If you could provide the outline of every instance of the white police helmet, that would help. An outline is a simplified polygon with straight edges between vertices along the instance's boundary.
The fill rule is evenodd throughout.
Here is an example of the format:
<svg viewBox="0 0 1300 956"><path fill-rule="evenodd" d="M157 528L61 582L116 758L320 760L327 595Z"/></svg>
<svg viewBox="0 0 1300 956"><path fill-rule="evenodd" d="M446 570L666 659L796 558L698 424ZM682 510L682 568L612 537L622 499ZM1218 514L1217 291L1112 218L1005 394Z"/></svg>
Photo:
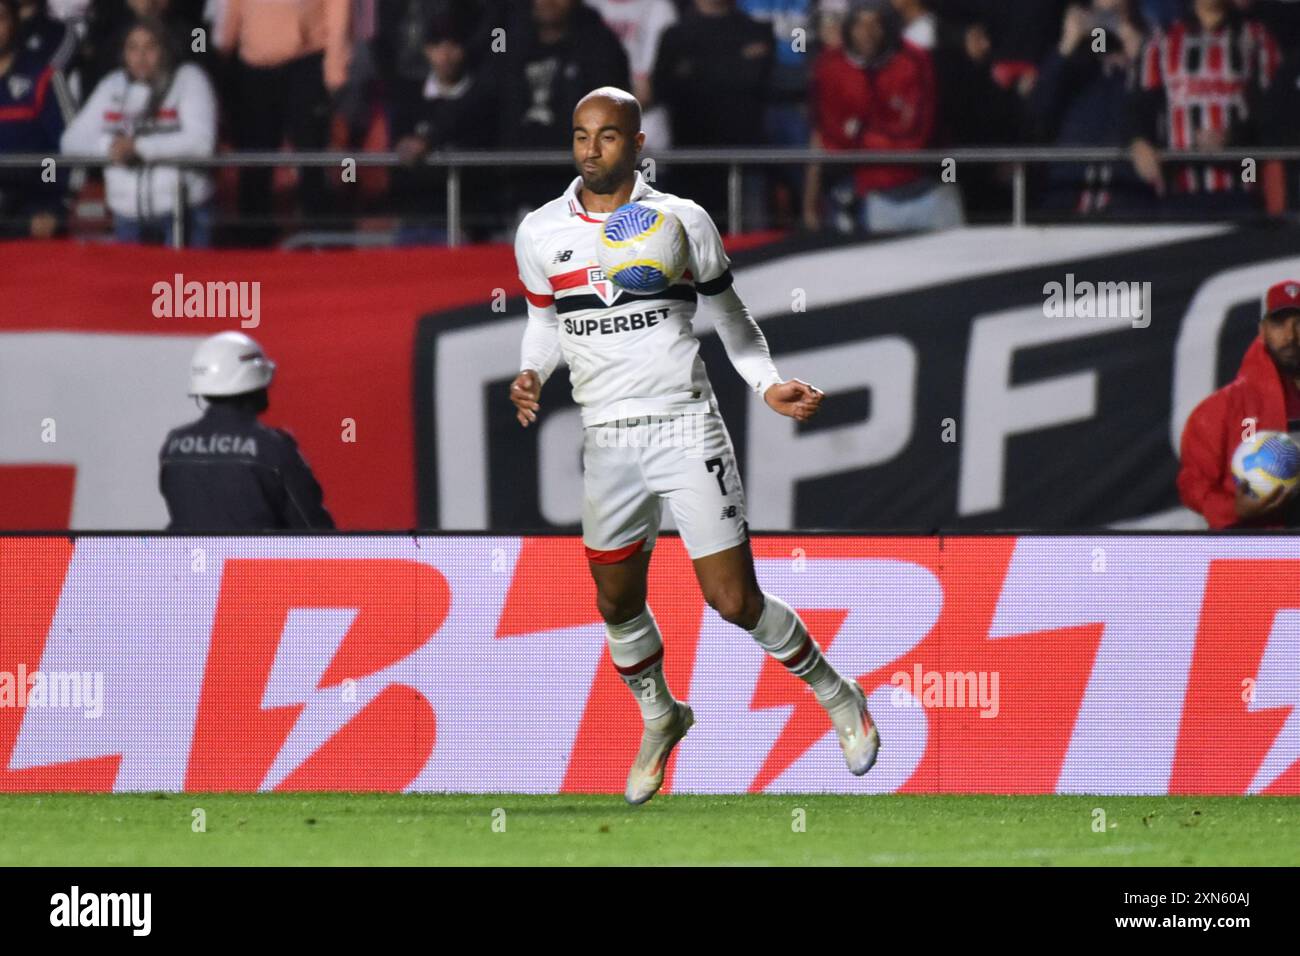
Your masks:
<svg viewBox="0 0 1300 956"><path fill-rule="evenodd" d="M257 342L241 332L229 331L214 335L204 340L195 351L191 364L189 394L199 396L232 396L256 391L270 385L276 368L275 363L268 359Z"/></svg>

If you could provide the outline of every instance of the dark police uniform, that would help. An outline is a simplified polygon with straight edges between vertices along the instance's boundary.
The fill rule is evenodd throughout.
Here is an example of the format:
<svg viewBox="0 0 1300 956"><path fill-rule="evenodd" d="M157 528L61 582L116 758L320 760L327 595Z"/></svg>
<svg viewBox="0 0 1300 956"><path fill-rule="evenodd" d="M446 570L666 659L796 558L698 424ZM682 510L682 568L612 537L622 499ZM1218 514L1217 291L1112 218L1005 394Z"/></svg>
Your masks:
<svg viewBox="0 0 1300 956"><path fill-rule="evenodd" d="M160 486L170 514L169 530L218 531L254 531L280 529L332 529L335 523L322 503L322 490L290 434L261 424L251 410L213 403L199 420L170 432L161 450Z"/></svg>

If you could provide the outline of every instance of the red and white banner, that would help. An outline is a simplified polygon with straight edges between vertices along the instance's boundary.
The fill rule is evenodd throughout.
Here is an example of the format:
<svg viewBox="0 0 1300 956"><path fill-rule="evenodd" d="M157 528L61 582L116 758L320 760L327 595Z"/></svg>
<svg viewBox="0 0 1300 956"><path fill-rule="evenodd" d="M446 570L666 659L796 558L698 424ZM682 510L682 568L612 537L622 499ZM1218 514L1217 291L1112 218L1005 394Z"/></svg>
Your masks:
<svg viewBox="0 0 1300 956"><path fill-rule="evenodd" d="M1258 326L1261 295L1274 281L1300 273L1300 232L1173 226L971 228L868 244L759 234L728 241L738 288L765 334L782 374L813 382L828 392L827 415L811 430L771 411L734 371L706 306L693 324L744 478L750 526L768 531L905 529L981 530L1200 527L1203 519L1180 507L1175 486L1182 426L1197 403L1232 378ZM186 380L193 347L211 333L244 327L279 364L267 421L292 431L324 487L325 503L342 529L573 533L582 517L581 424L563 364L546 384L537 428L520 429L507 396L527 318L510 245L324 252L206 251L30 242L0 248L0 530L146 530L164 527L168 516L158 488L158 452L167 431L198 417ZM1131 315L1132 293L1141 291L1144 315Z"/></svg>
<svg viewBox="0 0 1300 956"><path fill-rule="evenodd" d="M409 529L417 525L415 396L417 331L426 316L435 329L445 317L497 319L510 296L518 319L507 354L516 364L525 317L512 245L505 243L466 247L327 251L314 253L189 250L62 242L6 242L0 253L0 529L146 529L166 527L167 512L158 488L158 454L167 431L197 418L200 412L187 394L190 357L204 336L240 329L258 340L279 365L266 423L291 430L324 488L326 504L342 529ZM765 232L727 241L731 251L763 244L773 236ZM492 413L514 422L504 386ZM450 519L443 527L467 527Z"/></svg>
<svg viewBox="0 0 1300 956"><path fill-rule="evenodd" d="M610 664L580 540L572 537L380 536L162 538L124 537L0 537L0 791L305 790L620 792L641 731L635 703ZM796 607L834 666L865 686L884 741L877 767L861 779L847 774L826 716L807 690L703 602L679 538L662 536L652 565L649 601L664 634L668 683L695 711L698 722L673 756L667 792L899 792L1300 794L1300 541L1288 537L1118 535L1098 537L916 537L764 536L753 541L760 585Z"/></svg>

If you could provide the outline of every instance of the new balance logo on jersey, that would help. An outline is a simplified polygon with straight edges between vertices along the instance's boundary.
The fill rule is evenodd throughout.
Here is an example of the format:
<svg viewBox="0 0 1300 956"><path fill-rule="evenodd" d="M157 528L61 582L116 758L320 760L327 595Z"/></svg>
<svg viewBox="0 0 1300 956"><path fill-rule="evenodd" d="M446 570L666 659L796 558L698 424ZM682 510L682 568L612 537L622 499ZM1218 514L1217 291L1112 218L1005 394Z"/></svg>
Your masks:
<svg viewBox="0 0 1300 956"><path fill-rule="evenodd" d="M733 505L729 505L724 507L721 512L720 519L723 520L736 517L737 513L737 506Z"/></svg>
<svg viewBox="0 0 1300 956"><path fill-rule="evenodd" d="M566 318L563 325L566 333L577 336L598 334L603 335L631 331L652 327L669 314L669 306L612 317L581 319Z"/></svg>
<svg viewBox="0 0 1300 956"><path fill-rule="evenodd" d="M558 251L552 261L553 264L569 261L573 253L573 250L561 250L563 251Z"/></svg>

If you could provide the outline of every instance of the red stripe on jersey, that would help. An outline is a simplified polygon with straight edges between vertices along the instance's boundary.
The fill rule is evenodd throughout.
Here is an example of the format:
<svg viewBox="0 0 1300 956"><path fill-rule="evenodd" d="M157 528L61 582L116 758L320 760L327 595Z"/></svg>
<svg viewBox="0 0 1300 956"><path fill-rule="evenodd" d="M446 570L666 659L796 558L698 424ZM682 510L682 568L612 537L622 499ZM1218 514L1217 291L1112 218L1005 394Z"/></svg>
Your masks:
<svg viewBox="0 0 1300 956"><path fill-rule="evenodd" d="M1176 30L1169 38L1168 56L1166 70L1166 77L1173 77L1185 74L1182 63L1184 40L1183 30Z"/></svg>
<svg viewBox="0 0 1300 956"><path fill-rule="evenodd" d="M552 287L556 291L586 286L588 284L589 266L548 277Z"/></svg>
<svg viewBox="0 0 1300 956"><path fill-rule="evenodd" d="M554 291L558 291L587 286L589 282L589 266L548 277ZM681 279L686 280L693 280L692 272L688 269L683 272Z"/></svg>
<svg viewBox="0 0 1300 956"><path fill-rule="evenodd" d="M1159 57L1161 45L1158 40L1154 40L1148 45L1144 59L1140 86L1144 89L1155 89L1160 83L1159 69Z"/></svg>
<svg viewBox="0 0 1300 956"><path fill-rule="evenodd" d="M1205 128L1216 131L1221 131L1226 129L1225 113L1224 104L1218 101L1214 101L1209 104L1208 113L1208 122L1205 124Z"/></svg>
<svg viewBox="0 0 1300 956"><path fill-rule="evenodd" d="M545 308L554 304L554 296L548 295L537 294L525 289L525 295L528 302L534 306L540 308Z"/></svg>
<svg viewBox="0 0 1300 956"><path fill-rule="evenodd" d="M1186 149L1188 140L1187 129L1187 112L1185 107L1171 105L1170 109L1171 133L1171 148L1177 150Z"/></svg>
<svg viewBox="0 0 1300 956"><path fill-rule="evenodd" d="M0 110L0 119L10 121L36 119L43 109L45 97L53 72L53 68L47 67L38 78L32 103L28 105L18 105L6 107Z"/></svg>
<svg viewBox="0 0 1300 956"><path fill-rule="evenodd" d="M599 564L612 564L620 562L630 557L640 549L647 539L643 538L627 546L612 550L599 550L584 546L588 560L592 563Z"/></svg>
<svg viewBox="0 0 1300 956"><path fill-rule="evenodd" d="M571 198L569 201L569 205L571 212L577 215L582 219L587 222L600 224L605 221L592 218L585 214L584 210L578 202Z"/></svg>
<svg viewBox="0 0 1300 956"><path fill-rule="evenodd" d="M1225 45L1228 41L1227 35L1212 38L1208 41L1206 55L1206 69L1209 74L1219 76L1223 74L1225 62Z"/></svg>
<svg viewBox="0 0 1300 956"><path fill-rule="evenodd" d="M53 76L53 68L49 66L40 76L37 82L37 86L34 105L35 110L38 114L43 108L45 97Z"/></svg>

